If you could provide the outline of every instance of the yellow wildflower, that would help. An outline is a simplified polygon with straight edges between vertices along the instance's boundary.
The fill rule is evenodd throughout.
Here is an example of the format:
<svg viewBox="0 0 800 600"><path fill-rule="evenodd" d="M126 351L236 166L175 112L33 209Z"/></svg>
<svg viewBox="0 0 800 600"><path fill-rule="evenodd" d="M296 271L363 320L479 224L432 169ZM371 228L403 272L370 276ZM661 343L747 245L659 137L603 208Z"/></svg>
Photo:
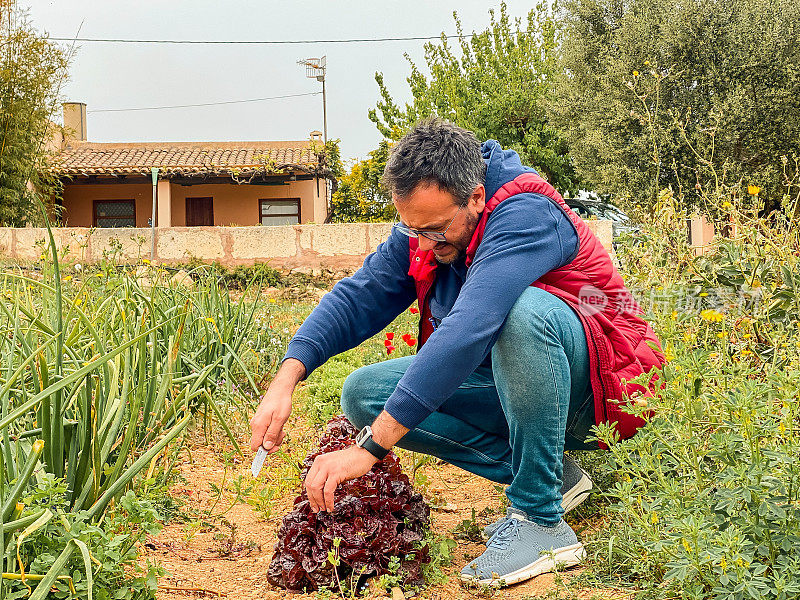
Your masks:
<svg viewBox="0 0 800 600"><path fill-rule="evenodd" d="M708 293L706 292L702 292L698 295L701 297L707 297L708 295Z"/></svg>
<svg viewBox="0 0 800 600"><path fill-rule="evenodd" d="M786 428L783 422L782 421L779 425L778 429L781 434L782 434L785 432Z"/></svg>
<svg viewBox="0 0 800 600"><path fill-rule="evenodd" d="M67 282L72 280L72 275L68 275L64 277L64 281L66 281Z"/></svg>
<svg viewBox="0 0 800 600"><path fill-rule="evenodd" d="M725 316L721 313L712 309L707 309L700 312L701 319L711 322L722 322Z"/></svg>
<svg viewBox="0 0 800 600"><path fill-rule="evenodd" d="M728 201L724 201L721 208L728 209L732 208L733 204Z"/></svg>
<svg viewBox="0 0 800 600"><path fill-rule="evenodd" d="M271 303L276 303L276 299L274 298L270 298L269 301Z"/></svg>
<svg viewBox="0 0 800 600"><path fill-rule="evenodd" d="M754 354L751 351L747 349L743 349L740 353L742 356L746 356Z"/></svg>
<svg viewBox="0 0 800 600"><path fill-rule="evenodd" d="M81 304L83 302L83 298L82 298L79 297L74 300L74 304L77 306Z"/></svg>
<svg viewBox="0 0 800 600"><path fill-rule="evenodd" d="M149 259L145 258L142 259L143 264L144 264L148 265L152 263L151 262Z"/></svg>
<svg viewBox="0 0 800 600"><path fill-rule="evenodd" d="M682 540L682 544L684 548L687 552L690 552L691 551L691 547L688 541L685 538Z"/></svg>
<svg viewBox="0 0 800 600"><path fill-rule="evenodd" d="M724 573L727 567L727 563L724 557L723 556L720 560L720 566L722 569Z"/></svg>
<svg viewBox="0 0 800 600"><path fill-rule="evenodd" d="M633 72L633 76L636 77L638 77L640 73L639 72L638 70L634 70Z"/></svg>
<svg viewBox="0 0 800 600"><path fill-rule="evenodd" d="M743 337L745 339L750 339L752 336L752 334L748 333L746 334L744 334Z"/></svg>
<svg viewBox="0 0 800 600"><path fill-rule="evenodd" d="M753 196L755 196L759 195L760 191L761 191L759 186L753 185L748 185L748 193Z"/></svg>
<svg viewBox="0 0 800 600"><path fill-rule="evenodd" d="M711 358L713 359L718 357L720 355L716 352L713 352L709 354L709 358Z"/></svg>
<svg viewBox="0 0 800 600"><path fill-rule="evenodd" d="M206 317L205 320L213 324L214 323L214 319L210 317Z"/></svg>
<svg viewBox="0 0 800 600"><path fill-rule="evenodd" d="M651 521L653 524L657 524L659 521L658 515L655 513L654 512L651 516Z"/></svg>
<svg viewBox="0 0 800 600"><path fill-rule="evenodd" d="M671 317L673 320L677 319L678 313L677 311L672 311L671 316Z"/></svg>
<svg viewBox="0 0 800 600"><path fill-rule="evenodd" d="M725 337L725 333L723 332L719 332L715 335L717 335L717 337L721 339Z"/></svg>

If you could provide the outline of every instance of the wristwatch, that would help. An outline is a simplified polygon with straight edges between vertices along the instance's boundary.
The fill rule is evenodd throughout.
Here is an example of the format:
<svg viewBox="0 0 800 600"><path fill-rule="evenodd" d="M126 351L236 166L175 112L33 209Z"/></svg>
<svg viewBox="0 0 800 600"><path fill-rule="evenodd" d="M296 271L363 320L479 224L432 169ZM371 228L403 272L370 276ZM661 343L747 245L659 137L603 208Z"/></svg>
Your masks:
<svg viewBox="0 0 800 600"><path fill-rule="evenodd" d="M384 448L374 441L371 426L366 426L357 434L355 442L357 446L365 449L379 460L384 459L389 452L389 450Z"/></svg>

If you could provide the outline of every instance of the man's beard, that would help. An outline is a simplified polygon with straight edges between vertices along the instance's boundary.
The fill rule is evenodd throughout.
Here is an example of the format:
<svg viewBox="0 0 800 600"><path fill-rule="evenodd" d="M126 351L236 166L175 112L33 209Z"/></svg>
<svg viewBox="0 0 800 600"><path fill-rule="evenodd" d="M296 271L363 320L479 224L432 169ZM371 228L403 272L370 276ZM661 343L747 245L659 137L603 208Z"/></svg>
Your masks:
<svg viewBox="0 0 800 600"><path fill-rule="evenodd" d="M466 253L466 249L471 241L480 218L480 215L472 217L467 213L467 222L465 226L465 231L469 231L469 235L462 247L460 247L460 240L456 241L459 245L452 243L448 244L457 251L455 254L444 259L440 259L434 251L434 258L438 263L447 265L452 264L464 257Z"/></svg>
<svg viewBox="0 0 800 600"><path fill-rule="evenodd" d="M434 253L434 257L436 261L440 264L447 265L454 263L464 256L465 251L459 249L454 247L456 251L455 254L446 258L441 258Z"/></svg>

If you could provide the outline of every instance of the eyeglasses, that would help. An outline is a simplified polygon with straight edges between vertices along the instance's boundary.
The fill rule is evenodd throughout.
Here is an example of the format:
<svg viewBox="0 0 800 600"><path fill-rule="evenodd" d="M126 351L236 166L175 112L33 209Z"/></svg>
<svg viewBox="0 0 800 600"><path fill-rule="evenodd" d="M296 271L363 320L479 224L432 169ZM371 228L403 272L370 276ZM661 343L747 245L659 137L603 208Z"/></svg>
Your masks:
<svg viewBox="0 0 800 600"><path fill-rule="evenodd" d="M399 220L394 223L393 227L405 235L412 238L423 237L436 242L446 242L448 241L445 235L463 207L463 205L460 205L454 216L443 231L439 232L414 229L409 227L400 221Z"/></svg>

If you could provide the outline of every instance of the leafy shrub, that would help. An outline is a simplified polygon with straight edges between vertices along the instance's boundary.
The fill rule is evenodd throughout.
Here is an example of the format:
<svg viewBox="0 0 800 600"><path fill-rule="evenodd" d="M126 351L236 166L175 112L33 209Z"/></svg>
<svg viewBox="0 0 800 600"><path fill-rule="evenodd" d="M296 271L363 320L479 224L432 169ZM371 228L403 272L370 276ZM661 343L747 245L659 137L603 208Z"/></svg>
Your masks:
<svg viewBox="0 0 800 600"><path fill-rule="evenodd" d="M420 494L414 491L407 476L402 472L398 458L392 453L378 463L366 475L341 484L335 492L335 507L333 512L312 513L305 491L296 498L293 510L284 517L278 533L278 540L268 573L268 580L275 585L294 590L341 587L341 582L355 580L351 588L357 588L360 578L376 575L400 574L404 583L420 583L423 579L423 565L430 562L429 549L423 542L429 523L429 507ZM327 426L318 450L308 455L303 462L302 480L317 456L353 445L356 430L344 416L331 419ZM399 567L391 560L399 559Z"/></svg>
<svg viewBox="0 0 800 600"><path fill-rule="evenodd" d="M86 598L92 589L94 598L100 600L115 598L135 599L154 598L157 587L157 577L164 572L152 564L141 565L138 560L140 547L148 536L157 534L161 527L158 516L150 504L137 498L132 490L121 497L115 508L101 524L90 524L84 512L74 513L64 512L67 506L65 485L51 476L45 476L42 481L24 500L30 507L57 511L62 517L54 516L30 534L20 546L20 557L27 574L45 573L50 570L65 546L76 541L83 543L88 551L89 565L80 553L72 556L61 571L62 575L54 584L54 590L48 598L71 598L70 585L80 598ZM28 597L31 593L27 583L18 579L4 581L4 598L11 600ZM34 587L38 580L31 577L28 582ZM87 568L91 570L91 581L87 575Z"/></svg>

